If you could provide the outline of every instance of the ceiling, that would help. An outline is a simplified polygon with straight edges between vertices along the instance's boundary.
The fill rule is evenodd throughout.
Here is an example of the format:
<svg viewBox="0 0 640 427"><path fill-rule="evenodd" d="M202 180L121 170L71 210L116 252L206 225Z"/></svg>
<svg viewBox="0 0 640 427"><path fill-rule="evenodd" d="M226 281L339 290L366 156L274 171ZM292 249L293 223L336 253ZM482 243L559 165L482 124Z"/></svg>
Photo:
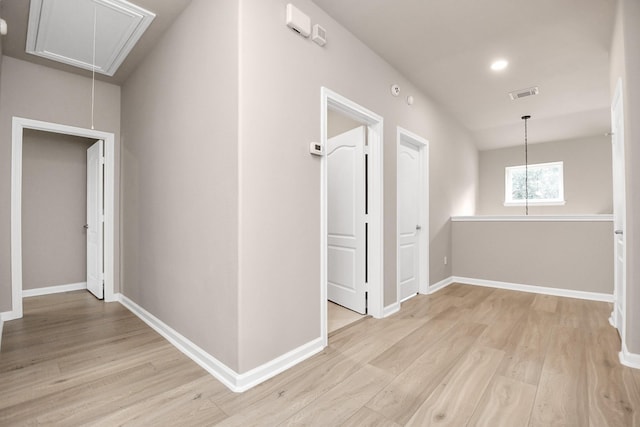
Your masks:
<svg viewBox="0 0 640 427"><path fill-rule="evenodd" d="M605 134L610 128L609 57L616 0L400 0L369 0L365 2L337 0L312 0L391 64L471 131L480 150L517 145L523 142L523 115L532 115L528 125L530 143L542 142ZM540 94L512 101L507 93L534 86L539 86ZM510 62L508 68L498 73L490 70L491 61L502 57Z"/></svg>
<svg viewBox="0 0 640 427"><path fill-rule="evenodd" d="M455 0L369 0L365 2L337 0L313 0L320 6L450 113L473 134L478 149L483 150L522 144L523 124L520 117L526 114L533 116L529 123L529 141L533 143L600 135L610 131L609 56L616 0ZM95 78L121 85L191 0L134 0L135 4L154 13L156 17L113 77L97 74ZM0 14L8 23L10 33L2 38L2 50L5 55L88 76L91 72L25 53L29 0L1 0ZM534 86L540 87L539 95L512 101L507 93ZM499 57L509 60L508 69L498 73L489 70L490 63Z"/></svg>
<svg viewBox="0 0 640 427"><path fill-rule="evenodd" d="M155 18L112 77L101 74L95 74L97 79L121 85L158 41L164 33L192 0L132 0L131 2L156 14ZM27 41L27 29L30 2L26 0L0 0L0 16L7 21L8 29L8 34L2 37L2 54L8 56L66 71L91 77L91 72L34 55L26 53L25 48Z"/></svg>

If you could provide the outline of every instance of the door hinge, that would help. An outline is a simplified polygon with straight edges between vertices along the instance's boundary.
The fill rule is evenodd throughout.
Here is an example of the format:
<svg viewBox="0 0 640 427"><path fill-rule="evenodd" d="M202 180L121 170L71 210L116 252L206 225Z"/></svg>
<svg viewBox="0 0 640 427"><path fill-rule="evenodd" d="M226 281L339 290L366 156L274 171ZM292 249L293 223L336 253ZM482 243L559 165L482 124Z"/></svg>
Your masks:
<svg viewBox="0 0 640 427"><path fill-rule="evenodd" d="M364 148L364 154L368 154L366 155L370 154L370 150L369 145L365 145Z"/></svg>
<svg viewBox="0 0 640 427"><path fill-rule="evenodd" d="M100 165L104 165L105 163L105 157L103 156L99 158L99 163Z"/></svg>
<svg viewBox="0 0 640 427"><path fill-rule="evenodd" d="M105 216L102 214L101 213L99 220L99 221L104 223L105 221Z"/></svg>

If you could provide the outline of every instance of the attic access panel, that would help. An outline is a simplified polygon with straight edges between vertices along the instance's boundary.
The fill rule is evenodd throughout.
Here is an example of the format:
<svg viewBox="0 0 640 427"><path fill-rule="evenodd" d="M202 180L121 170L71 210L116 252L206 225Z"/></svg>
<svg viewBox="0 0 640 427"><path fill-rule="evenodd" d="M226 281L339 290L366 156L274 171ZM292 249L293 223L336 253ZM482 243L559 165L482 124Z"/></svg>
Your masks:
<svg viewBox="0 0 640 427"><path fill-rule="evenodd" d="M112 77L126 57L155 18L155 14L124 0L31 0L26 51L31 54L92 71L94 49L94 16L95 20L95 71Z"/></svg>

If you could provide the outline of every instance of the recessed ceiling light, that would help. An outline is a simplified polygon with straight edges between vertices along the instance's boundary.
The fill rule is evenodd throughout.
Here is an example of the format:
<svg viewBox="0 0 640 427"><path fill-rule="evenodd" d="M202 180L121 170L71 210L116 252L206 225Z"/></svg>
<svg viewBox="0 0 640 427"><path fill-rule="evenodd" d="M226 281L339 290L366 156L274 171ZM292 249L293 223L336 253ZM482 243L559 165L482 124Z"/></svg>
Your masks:
<svg viewBox="0 0 640 427"><path fill-rule="evenodd" d="M501 71L508 67L508 61L507 61L503 59L500 59L495 61L491 64L491 69L494 71Z"/></svg>

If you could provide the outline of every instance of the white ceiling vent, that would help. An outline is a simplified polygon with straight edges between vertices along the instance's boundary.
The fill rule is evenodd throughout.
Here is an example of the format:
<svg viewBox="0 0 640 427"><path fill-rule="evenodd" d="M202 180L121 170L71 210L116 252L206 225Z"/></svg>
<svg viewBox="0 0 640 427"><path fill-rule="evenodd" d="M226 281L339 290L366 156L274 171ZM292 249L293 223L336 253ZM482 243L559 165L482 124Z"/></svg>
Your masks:
<svg viewBox="0 0 640 427"><path fill-rule="evenodd" d="M124 0L31 0L26 50L29 53L92 71L95 62L95 71L112 77L126 57L155 18L155 14ZM94 20L95 22L95 59L94 56Z"/></svg>
<svg viewBox="0 0 640 427"><path fill-rule="evenodd" d="M539 94L539 89L536 85L536 87L533 87L519 90L515 91L509 93L511 100L515 100L530 96L536 95Z"/></svg>

